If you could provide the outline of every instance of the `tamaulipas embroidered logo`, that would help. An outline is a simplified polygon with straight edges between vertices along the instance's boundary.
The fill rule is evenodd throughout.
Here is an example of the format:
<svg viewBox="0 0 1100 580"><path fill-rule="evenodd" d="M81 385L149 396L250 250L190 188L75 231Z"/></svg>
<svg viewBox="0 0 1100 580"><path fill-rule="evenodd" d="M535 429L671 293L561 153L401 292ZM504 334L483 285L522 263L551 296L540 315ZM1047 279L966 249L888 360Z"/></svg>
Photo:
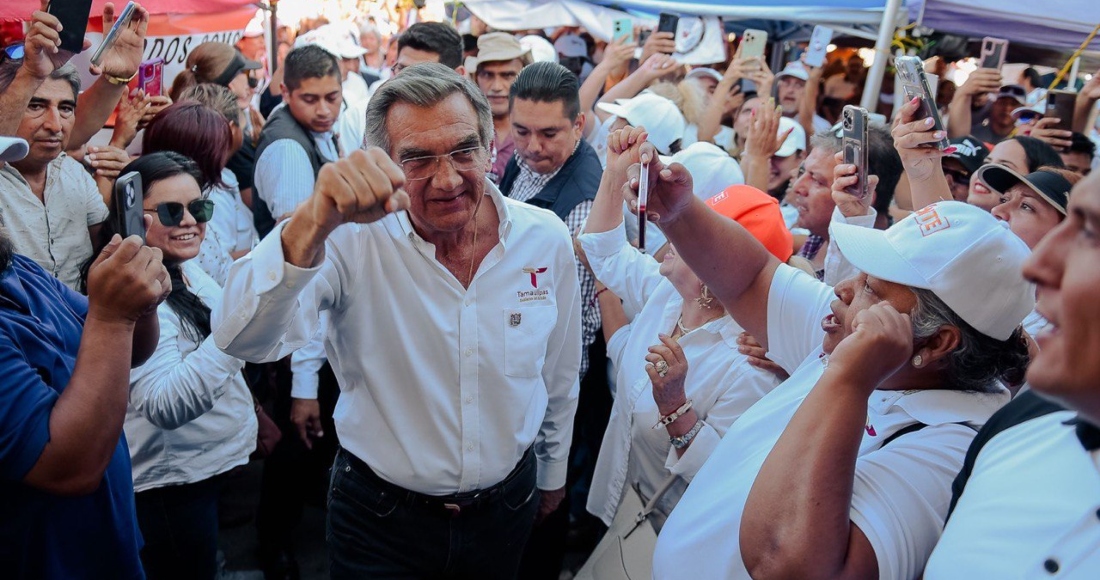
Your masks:
<svg viewBox="0 0 1100 580"><path fill-rule="evenodd" d="M516 292L520 302L525 302L541 300L547 300L549 295L549 291L545 289L539 289L538 285L539 275L547 272L548 267L525 267L521 270L530 276L530 283L533 290L525 291L523 290ZM513 326L519 325L517 321Z"/></svg>

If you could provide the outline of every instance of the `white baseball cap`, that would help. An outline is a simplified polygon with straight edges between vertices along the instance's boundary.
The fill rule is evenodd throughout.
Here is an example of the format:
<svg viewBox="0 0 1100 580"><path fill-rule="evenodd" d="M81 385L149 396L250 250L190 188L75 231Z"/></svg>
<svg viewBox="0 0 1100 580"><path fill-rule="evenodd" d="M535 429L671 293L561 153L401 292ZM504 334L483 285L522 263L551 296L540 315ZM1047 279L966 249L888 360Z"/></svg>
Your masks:
<svg viewBox="0 0 1100 580"><path fill-rule="evenodd" d="M806 150L806 133L802 125L791 118L781 116L777 135L781 135L790 129L791 131L774 155L780 157L789 157L797 152Z"/></svg>
<svg viewBox="0 0 1100 580"><path fill-rule="evenodd" d="M666 155L670 154L670 146L676 141L682 138L686 126L686 122L680 110L671 100L649 92L643 92L630 99L620 99L613 103L606 102L597 104L598 109L624 119L632 126L644 126L648 133L648 141L654 145L659 152Z"/></svg>
<svg viewBox="0 0 1100 580"><path fill-rule="evenodd" d="M295 47L313 43L340 59L354 59L364 55L369 51L358 44L345 28L334 24L328 24L306 33L295 40Z"/></svg>
<svg viewBox="0 0 1100 580"><path fill-rule="evenodd" d="M834 222L829 232L845 257L856 268L874 277L912 287L930 290L967 323L984 334L998 340L1007 340L1035 306L1035 288L1022 277L1021 269L1030 252L1025 243L1009 230L1008 224L995 218L985 210L957 201L945 201L933 204L911 214L885 231Z"/></svg>
<svg viewBox="0 0 1100 580"><path fill-rule="evenodd" d="M573 34L567 34L558 38L553 45L560 55L569 58L574 58L578 57L588 59L588 53L587 44L580 36Z"/></svg>
<svg viewBox="0 0 1100 580"><path fill-rule="evenodd" d="M723 76L719 71L709 67L697 67L690 70L684 78L687 79L706 77L711 78L719 82L722 80Z"/></svg>
<svg viewBox="0 0 1100 580"><path fill-rule="evenodd" d="M529 51L534 62L552 62L557 63L559 60L557 51L551 43L546 39L540 36L534 35L528 35L520 38L520 43L525 49Z"/></svg>
<svg viewBox="0 0 1100 580"><path fill-rule="evenodd" d="M744 184L743 173L737 161L725 151L712 143L700 141L688 146L668 158L668 162L679 162L687 168L692 177L694 192L696 196L706 200L720 193L730 186Z"/></svg>
<svg viewBox="0 0 1100 580"><path fill-rule="evenodd" d="M0 136L0 162L12 162L21 160L27 155L29 148L28 143L24 140L18 137Z"/></svg>
<svg viewBox="0 0 1100 580"><path fill-rule="evenodd" d="M809 73L801 63L796 61L793 61L788 63L780 72L775 75L775 79L778 80L783 77L793 77L805 81L809 81Z"/></svg>

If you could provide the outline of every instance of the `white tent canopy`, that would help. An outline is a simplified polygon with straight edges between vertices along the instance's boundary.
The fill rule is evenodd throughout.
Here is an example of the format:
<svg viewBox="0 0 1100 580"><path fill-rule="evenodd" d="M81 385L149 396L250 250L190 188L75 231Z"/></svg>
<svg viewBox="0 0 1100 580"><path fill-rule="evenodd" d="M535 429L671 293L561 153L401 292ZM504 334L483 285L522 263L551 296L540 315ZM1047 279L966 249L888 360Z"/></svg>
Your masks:
<svg viewBox="0 0 1100 580"><path fill-rule="evenodd" d="M657 22L655 17L634 15L581 0L467 0L462 3L468 10L491 27L500 30L517 30L536 29L566 26L582 26L596 38L606 41L611 39L614 19L631 18L637 23L653 27Z"/></svg>
<svg viewBox="0 0 1100 580"><path fill-rule="evenodd" d="M1076 49L1100 21L1100 0L1059 0L1055 2L1006 2L1002 0L910 0L907 5L911 19L936 30L976 38L988 36L1005 38L1012 42L1064 50ZM1091 50L1100 50L1100 35L1089 44Z"/></svg>

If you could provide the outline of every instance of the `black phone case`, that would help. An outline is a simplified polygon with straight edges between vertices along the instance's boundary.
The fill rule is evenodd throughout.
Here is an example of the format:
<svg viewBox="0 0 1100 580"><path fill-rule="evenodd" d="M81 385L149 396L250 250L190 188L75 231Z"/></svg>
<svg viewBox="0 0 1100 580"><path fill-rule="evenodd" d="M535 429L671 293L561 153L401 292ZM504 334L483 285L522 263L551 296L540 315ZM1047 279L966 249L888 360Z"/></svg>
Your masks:
<svg viewBox="0 0 1100 580"><path fill-rule="evenodd" d="M1076 98L1076 93L1068 91L1058 90L1052 90L1047 92L1047 102L1045 116L1059 118L1059 123L1054 128L1067 131L1072 131Z"/></svg>
<svg viewBox="0 0 1100 580"><path fill-rule="evenodd" d="M82 52L84 39L92 6L92 0L51 0L47 12L56 17L62 25L60 49L75 53Z"/></svg>
<svg viewBox="0 0 1100 580"><path fill-rule="evenodd" d="M859 182L854 186L850 187L845 191L862 199L869 195L867 176L868 176L869 154L867 147L869 118L868 113L864 108L848 105L843 108L842 119L842 147L845 163L856 165L858 169L858 176Z"/></svg>
<svg viewBox="0 0 1100 580"><path fill-rule="evenodd" d="M117 178L114 188L114 197L115 213L118 220L117 226L120 235L124 238L134 235L139 235L144 243L145 235L143 201L143 186L140 174L136 172L131 172Z"/></svg>
<svg viewBox="0 0 1100 580"><path fill-rule="evenodd" d="M679 16L667 13L660 13L658 23L657 32L670 32L674 34L676 33L678 24Z"/></svg>

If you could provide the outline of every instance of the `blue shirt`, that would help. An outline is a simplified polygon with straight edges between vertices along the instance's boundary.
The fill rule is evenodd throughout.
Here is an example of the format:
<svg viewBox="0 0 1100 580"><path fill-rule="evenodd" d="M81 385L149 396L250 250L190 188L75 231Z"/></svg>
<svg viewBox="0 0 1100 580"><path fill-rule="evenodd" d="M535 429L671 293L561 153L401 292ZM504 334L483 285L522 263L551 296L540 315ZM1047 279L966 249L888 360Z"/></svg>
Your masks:
<svg viewBox="0 0 1100 580"><path fill-rule="evenodd" d="M0 576L10 578L145 578L139 559L141 539L136 520L130 461L125 439L121 435L98 490L88 495L76 497L58 497L23 484L22 480L38 460L49 438L50 412L72 376L87 311L87 299L70 290L29 259L16 254L10 267L0 275L0 478Z"/></svg>

